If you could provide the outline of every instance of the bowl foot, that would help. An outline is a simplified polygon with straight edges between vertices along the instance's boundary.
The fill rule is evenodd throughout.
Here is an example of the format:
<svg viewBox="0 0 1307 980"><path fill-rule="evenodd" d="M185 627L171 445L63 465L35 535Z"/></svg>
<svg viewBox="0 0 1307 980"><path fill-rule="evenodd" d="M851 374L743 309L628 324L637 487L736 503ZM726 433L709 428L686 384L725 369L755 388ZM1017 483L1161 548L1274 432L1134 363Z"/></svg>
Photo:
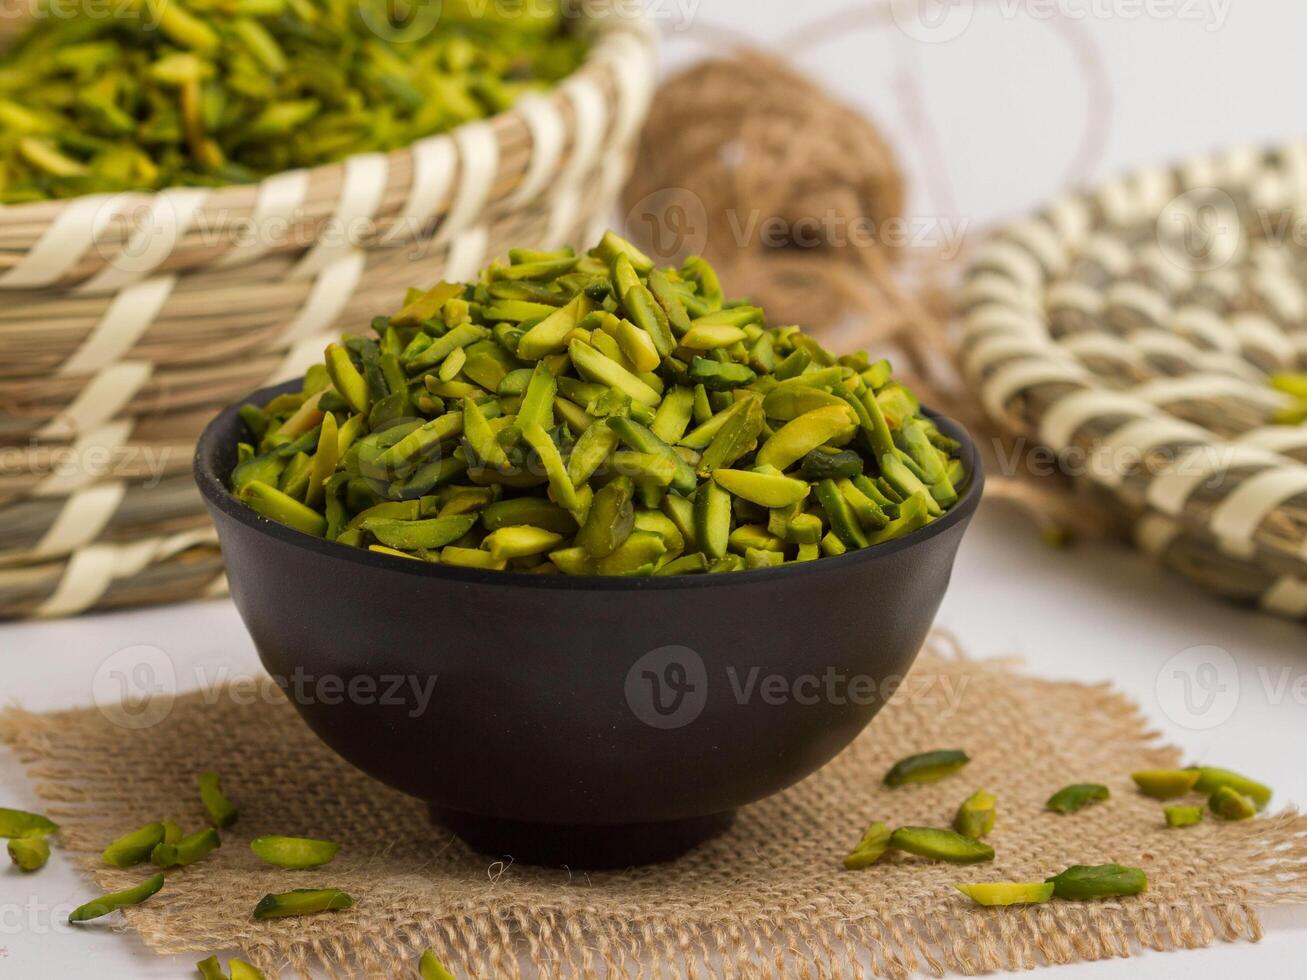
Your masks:
<svg viewBox="0 0 1307 980"><path fill-rule="evenodd" d="M564 825L542 824L487 817L442 808L432 804L430 808L434 820L448 828L475 850L497 857L511 856L515 862L537 865L597 870L618 868L672 860L727 830L734 821L735 811L675 821L617 825Z"/></svg>

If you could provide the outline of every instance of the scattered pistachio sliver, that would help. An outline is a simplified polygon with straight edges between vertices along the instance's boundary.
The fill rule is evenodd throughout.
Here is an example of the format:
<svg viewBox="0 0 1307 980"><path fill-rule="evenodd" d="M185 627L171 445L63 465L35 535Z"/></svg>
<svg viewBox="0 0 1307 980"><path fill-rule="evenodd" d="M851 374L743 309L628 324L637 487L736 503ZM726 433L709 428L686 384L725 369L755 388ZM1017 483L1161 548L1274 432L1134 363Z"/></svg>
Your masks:
<svg viewBox="0 0 1307 980"><path fill-rule="evenodd" d="M932 782L941 780L955 774L970 762L968 755L960 750L936 750L915 755L896 762L886 774L884 778L885 785L894 787L912 783Z"/></svg>
<svg viewBox="0 0 1307 980"><path fill-rule="evenodd" d="M148 861L155 848L164 842L166 831L164 823L153 823L127 834L111 843L102 854L102 858L107 865L120 868L128 868Z"/></svg>
<svg viewBox="0 0 1307 980"><path fill-rule="evenodd" d="M1198 793L1211 794L1224 787L1228 787L1249 798L1256 806L1259 811L1268 805L1273 794L1270 788L1254 780L1233 771L1214 767L1194 767L1199 776L1194 788Z"/></svg>
<svg viewBox="0 0 1307 980"><path fill-rule="evenodd" d="M151 854L151 862L159 867L167 868L188 866L197 862L221 846L221 839L216 829L210 827L183 838L174 843L162 842L154 848Z"/></svg>
<svg viewBox="0 0 1307 980"><path fill-rule="evenodd" d="M247 962L234 958L229 961L230 978L222 972L221 964L217 956L211 956L195 965L203 980L266 980L265 974L261 971Z"/></svg>
<svg viewBox="0 0 1307 980"><path fill-rule="evenodd" d="M1167 825L1172 828L1182 828L1196 825L1202 822L1204 817L1204 811L1202 807L1193 805L1185 806L1171 806L1164 809L1165 817Z"/></svg>
<svg viewBox="0 0 1307 980"><path fill-rule="evenodd" d="M253 913L254 918L262 920L307 915L330 911L345 910L353 907L353 898L346 893L337 889L297 889L286 893L266 895L257 905Z"/></svg>
<svg viewBox="0 0 1307 980"><path fill-rule="evenodd" d="M1049 901L1053 898L1055 886L1052 882L1036 883L999 882L992 883L954 884L956 889L973 900L977 904L987 907L1003 907L1022 904L1041 904Z"/></svg>
<svg viewBox="0 0 1307 980"><path fill-rule="evenodd" d="M51 853L48 841L44 836L25 837L8 840L7 849L10 859L23 873L31 873L39 870L47 864Z"/></svg>
<svg viewBox="0 0 1307 980"><path fill-rule="evenodd" d="M41 815L13 809L0 808L0 838L22 838L48 835L58 830L58 825Z"/></svg>
<svg viewBox="0 0 1307 980"><path fill-rule="evenodd" d="M961 804L954 818L953 829L964 836L976 839L982 838L992 831L995 824L997 799L994 794L982 790L975 793Z"/></svg>
<svg viewBox="0 0 1307 980"><path fill-rule="evenodd" d="M132 888L102 896L76 909L70 914L69 923L77 923L92 920L108 915L123 908L141 904L157 893L163 886L165 880L163 874L157 874L142 883Z"/></svg>
<svg viewBox="0 0 1307 980"><path fill-rule="evenodd" d="M1222 785L1210 797L1209 804L1211 811L1222 819L1230 821L1240 821L1253 818L1257 812L1257 807L1252 799L1229 785Z"/></svg>
<svg viewBox="0 0 1307 980"><path fill-rule="evenodd" d="M967 864L992 861L995 856L994 849L987 844L948 830L920 827L903 827L894 831L890 839L890 846L895 849L920 856L950 863Z"/></svg>
<svg viewBox="0 0 1307 980"><path fill-rule="evenodd" d="M396 314L372 320L374 335L342 337L306 375L301 392L240 410L248 434L230 478L230 491L261 516L307 534L379 554L462 568L544 574L641 576L715 573L805 562L889 542L927 526L957 502L968 480L958 443L946 436L884 363L858 353L837 358L796 327L768 327L762 309L724 299L715 272L699 257L660 272L637 248L609 232L590 253L513 249L471 282L410 291Z"/></svg>
<svg viewBox="0 0 1307 980"><path fill-rule="evenodd" d="M1195 770L1145 770L1132 773L1131 777L1143 794L1158 800L1169 800L1179 798L1193 791L1202 774Z"/></svg>
<svg viewBox="0 0 1307 980"><path fill-rule="evenodd" d="M1272 421L1277 424L1295 426L1307 423L1307 372L1286 372L1272 375L1269 381L1271 387L1293 397L1296 401L1280 408L1273 414Z"/></svg>
<svg viewBox="0 0 1307 980"><path fill-rule="evenodd" d="M1147 891L1148 885L1147 875L1140 869L1114 864L1096 866L1073 866L1060 874L1046 880L1054 885L1054 895L1059 898L1080 901L1104 898L1133 896Z"/></svg>
<svg viewBox="0 0 1307 980"><path fill-rule="evenodd" d="M307 869L323 866L334 860L340 849L339 844L314 839L277 836L262 836L251 841L251 849L258 858L268 864L287 869Z"/></svg>
<svg viewBox="0 0 1307 980"><path fill-rule="evenodd" d="M439 961L431 950L426 950L421 956L419 964L419 970L422 980L455 980L454 975Z"/></svg>
<svg viewBox="0 0 1307 980"><path fill-rule="evenodd" d="M1092 804L1110 799L1110 790L1101 784L1074 784L1058 791L1047 801L1046 806L1048 810L1063 814L1073 814Z"/></svg>
<svg viewBox="0 0 1307 980"><path fill-rule="evenodd" d="M219 774L215 772L204 772L197 778L201 800L213 826L220 829L231 826L238 818L238 810L223 793Z"/></svg>
<svg viewBox="0 0 1307 980"><path fill-rule="evenodd" d="M843 859L843 866L848 870L862 870L877 862L890 848L891 832L885 822L874 822L867 829L853 851Z"/></svg>

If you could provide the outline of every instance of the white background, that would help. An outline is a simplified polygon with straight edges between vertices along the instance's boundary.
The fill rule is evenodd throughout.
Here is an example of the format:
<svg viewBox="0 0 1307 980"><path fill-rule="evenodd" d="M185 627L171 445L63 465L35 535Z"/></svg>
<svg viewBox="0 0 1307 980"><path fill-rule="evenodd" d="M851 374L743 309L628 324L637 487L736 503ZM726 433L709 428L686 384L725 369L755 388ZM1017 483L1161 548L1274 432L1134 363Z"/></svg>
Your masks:
<svg viewBox="0 0 1307 980"><path fill-rule="evenodd" d="M963 23L965 30L943 43L915 41L890 21L844 29L819 45L795 46L793 30L849 8L820 0L650 0L665 21L668 64L680 64L718 43L722 27L777 46L848 101L865 109L891 134L914 182L912 213L966 221L974 228L1032 206L1075 179L1099 179L1125 169L1237 141L1273 141L1300 136L1301 48L1307 13L1288 3L1170 0L954 1L944 34ZM1246 769L1277 788L1276 805L1307 801L1307 766L1303 765L1307 714L1307 654L1302 627L1225 606L1152 568L1130 552L1107 544L1056 552L1043 547L1026 524L998 505L985 505L966 542L940 619L975 656L1022 655L1032 671L1051 677L1113 682L1134 697L1166 736L1195 758ZM92 704L96 671L110 654L145 643L167 651L184 685L200 670L255 674L259 665L231 604L214 602L52 623L0 625L0 699L35 710ZM91 893L57 853L50 867L34 878L0 870L0 977L173 978L191 976L195 957L159 960L129 936L96 926L75 931L60 922ZM1307 953L1307 910L1268 910L1266 941L1057 969L1062 978L1301 977ZM1196 719L1184 711L1182 669L1194 665L1193 647L1218 647L1233 658L1214 679L1223 690L1212 711ZM38 804L14 759L0 752L0 805L34 807Z"/></svg>

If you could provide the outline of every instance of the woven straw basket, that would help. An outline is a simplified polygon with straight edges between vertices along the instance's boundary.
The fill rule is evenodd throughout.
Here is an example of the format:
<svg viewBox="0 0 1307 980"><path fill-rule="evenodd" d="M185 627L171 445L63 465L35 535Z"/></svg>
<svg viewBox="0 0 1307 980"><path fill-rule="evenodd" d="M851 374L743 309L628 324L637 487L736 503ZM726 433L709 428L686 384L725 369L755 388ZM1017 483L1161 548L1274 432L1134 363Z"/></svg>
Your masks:
<svg viewBox="0 0 1307 980"><path fill-rule="evenodd" d="M1064 468L1095 496L1131 521L1142 549L1216 592L1295 618L1307 617L1307 425L1273 425L1272 418L1290 399L1267 386L1269 373L1307 370L1307 143L1269 151L1240 147L1176 167L1143 171L1089 194L1063 199L993 237L973 260L963 289L964 369L992 419L1014 435L1057 452Z"/></svg>
<svg viewBox="0 0 1307 980"><path fill-rule="evenodd" d="M358 155L335 165L282 174L253 185L81 198L0 208L0 407L0 618L64 615L94 608L199 596L225 588L209 524L188 476L194 440L214 411L255 388L299 376L338 332L364 329L374 315L396 308L408 286L474 278L482 264L513 246L580 245L595 238L611 217L651 95L655 74L654 37L643 21L598 11L583 26L597 37L590 57L577 73L546 95L530 96L502 115L422 141L399 153Z"/></svg>

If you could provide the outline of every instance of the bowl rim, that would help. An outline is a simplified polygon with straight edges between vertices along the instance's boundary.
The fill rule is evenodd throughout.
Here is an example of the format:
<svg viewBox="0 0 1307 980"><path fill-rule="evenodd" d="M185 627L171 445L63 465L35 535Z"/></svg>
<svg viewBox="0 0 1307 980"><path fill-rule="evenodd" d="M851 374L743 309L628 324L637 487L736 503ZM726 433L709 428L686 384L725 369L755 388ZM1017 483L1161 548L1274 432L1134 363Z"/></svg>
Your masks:
<svg viewBox="0 0 1307 980"><path fill-rule="evenodd" d="M957 503L940 518L925 527L890 542L834 556L823 556L813 561L720 574L632 577L547 575L440 565L387 555L325 540L264 517L238 500L229 492L224 478L215 471L209 461L217 455L221 433L239 423L239 409L246 404L263 405L277 395L301 391L301 379L261 388L225 408L204 427L193 458L193 477L207 504L255 531L306 551L375 569L466 584L512 586L546 589L627 592L712 588L732 584L744 584L827 571L834 572L913 548L970 519L983 495L985 476L981 455L969 433L959 422L923 407L923 411L950 436L960 442L971 479Z"/></svg>

